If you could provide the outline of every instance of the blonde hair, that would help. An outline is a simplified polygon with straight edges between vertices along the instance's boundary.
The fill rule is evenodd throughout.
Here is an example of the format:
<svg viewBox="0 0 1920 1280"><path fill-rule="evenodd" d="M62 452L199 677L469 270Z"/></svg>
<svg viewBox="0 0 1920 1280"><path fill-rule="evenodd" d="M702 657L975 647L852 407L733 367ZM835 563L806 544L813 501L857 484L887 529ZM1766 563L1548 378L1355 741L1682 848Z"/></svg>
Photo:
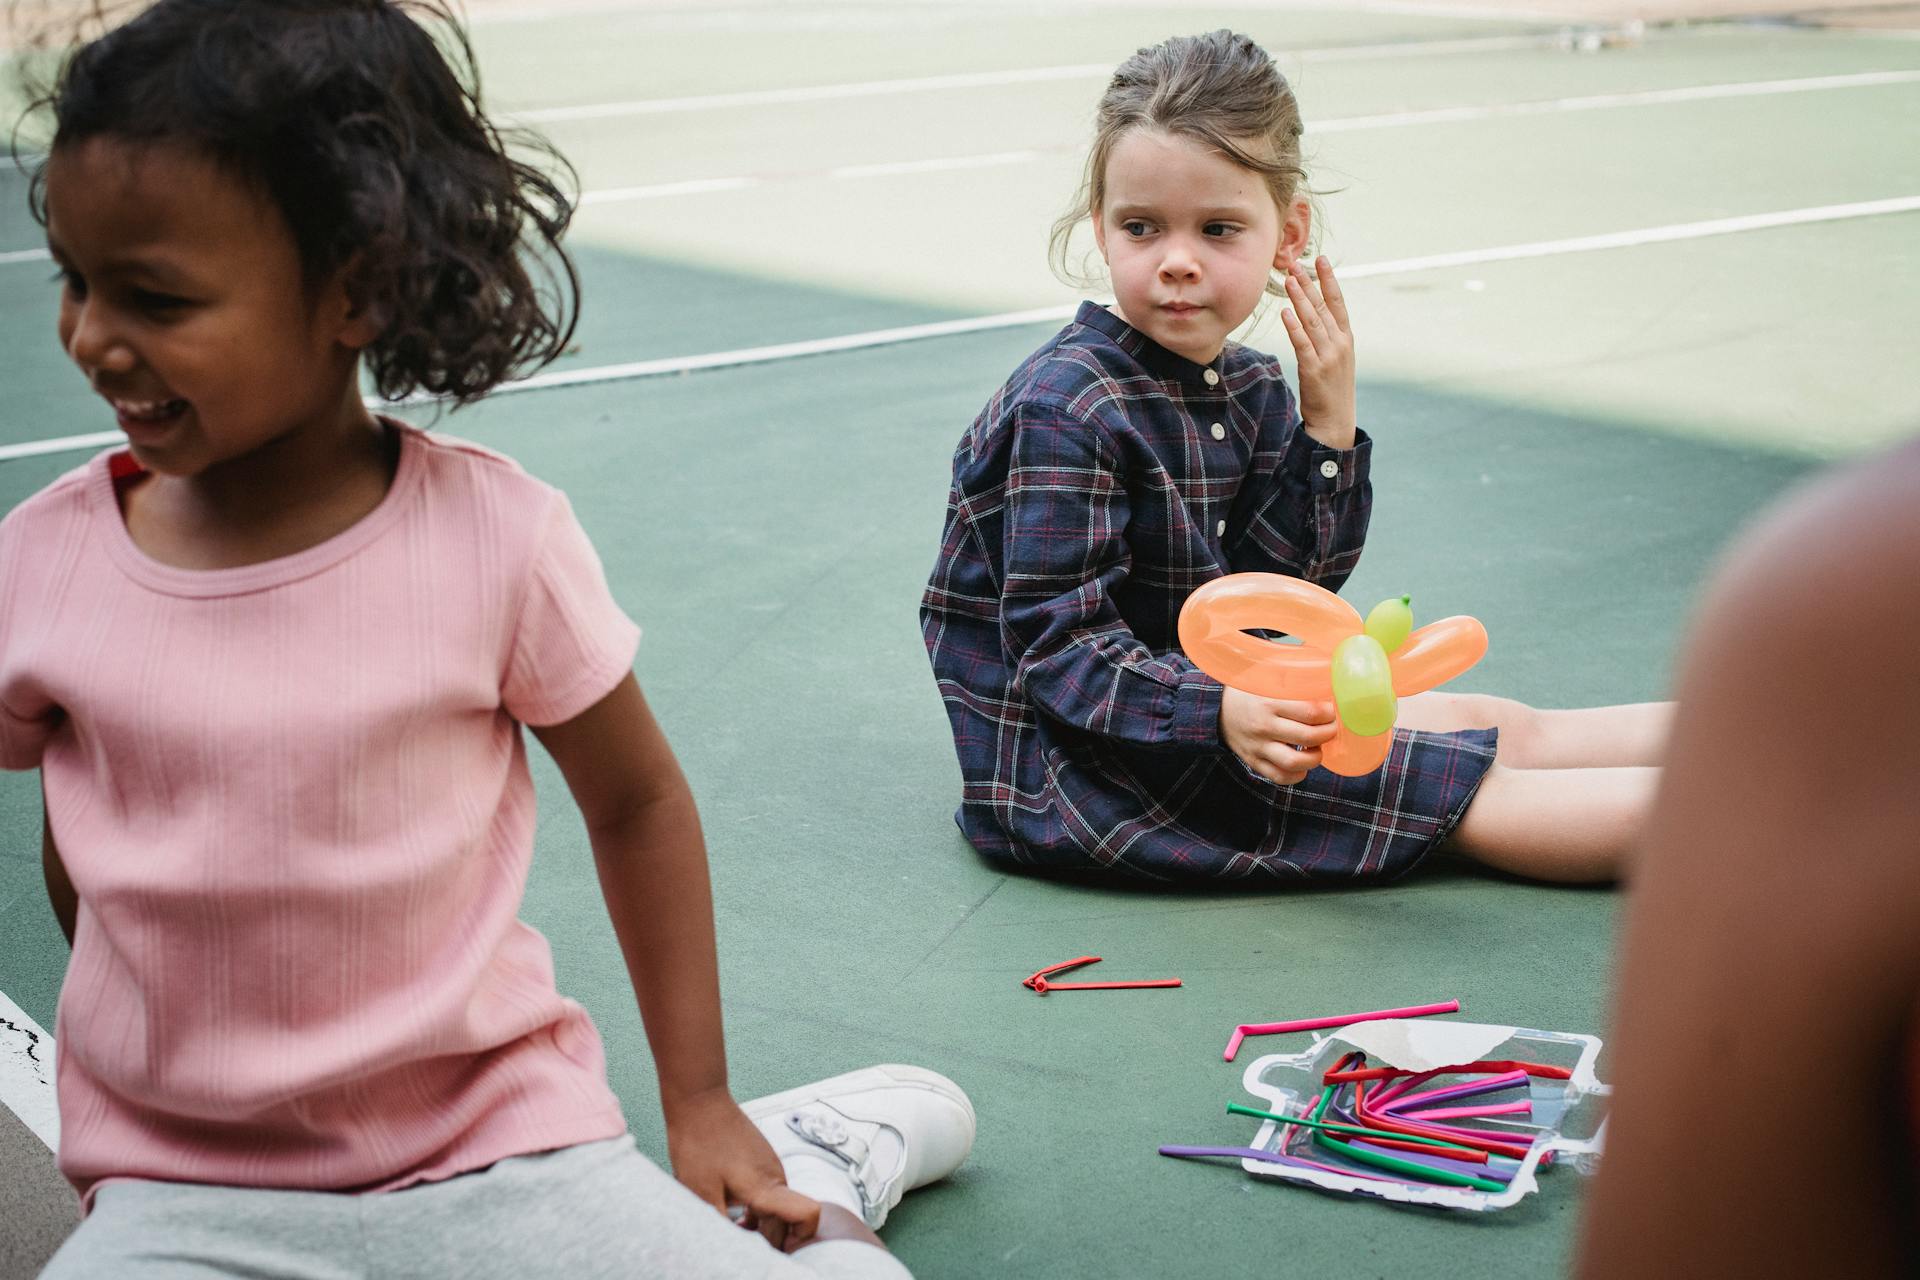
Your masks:
<svg viewBox="0 0 1920 1280"><path fill-rule="evenodd" d="M1069 239L1074 229L1104 205L1107 162L1117 142L1136 129L1149 128L1199 141L1261 177L1284 218L1305 178L1300 146L1303 124L1294 94L1272 59L1251 38L1223 29L1202 35L1175 37L1136 52L1116 70L1099 103L1094 138L1075 203L1053 224L1048 256L1057 275L1078 286L1091 282L1069 262ZM1268 293L1283 292L1278 281L1269 281Z"/></svg>

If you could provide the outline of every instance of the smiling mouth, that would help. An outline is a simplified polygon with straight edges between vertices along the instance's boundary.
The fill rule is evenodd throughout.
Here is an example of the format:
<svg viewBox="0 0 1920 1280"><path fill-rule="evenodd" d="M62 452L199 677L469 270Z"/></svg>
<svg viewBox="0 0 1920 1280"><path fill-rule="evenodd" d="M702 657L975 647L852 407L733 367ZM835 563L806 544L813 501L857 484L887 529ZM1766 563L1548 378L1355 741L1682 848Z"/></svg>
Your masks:
<svg viewBox="0 0 1920 1280"><path fill-rule="evenodd" d="M155 400L133 400L108 397L109 402L122 422L144 425L156 425L170 421L184 413L188 406L186 401L179 399Z"/></svg>
<svg viewBox="0 0 1920 1280"><path fill-rule="evenodd" d="M121 399L110 394L108 400L123 432L147 432L173 424L189 408L184 399Z"/></svg>

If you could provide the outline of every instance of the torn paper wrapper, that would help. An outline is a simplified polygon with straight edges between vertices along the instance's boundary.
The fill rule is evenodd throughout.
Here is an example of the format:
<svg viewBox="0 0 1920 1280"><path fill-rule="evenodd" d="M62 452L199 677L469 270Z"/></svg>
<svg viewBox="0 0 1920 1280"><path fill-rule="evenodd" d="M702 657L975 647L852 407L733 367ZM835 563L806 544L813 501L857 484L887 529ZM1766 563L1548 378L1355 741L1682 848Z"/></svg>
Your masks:
<svg viewBox="0 0 1920 1280"><path fill-rule="evenodd" d="M1374 1061L1397 1068L1417 1072L1480 1061L1515 1035L1516 1027L1484 1024L1405 1019L1387 1019L1349 1025L1332 1033L1330 1037L1364 1051Z"/></svg>

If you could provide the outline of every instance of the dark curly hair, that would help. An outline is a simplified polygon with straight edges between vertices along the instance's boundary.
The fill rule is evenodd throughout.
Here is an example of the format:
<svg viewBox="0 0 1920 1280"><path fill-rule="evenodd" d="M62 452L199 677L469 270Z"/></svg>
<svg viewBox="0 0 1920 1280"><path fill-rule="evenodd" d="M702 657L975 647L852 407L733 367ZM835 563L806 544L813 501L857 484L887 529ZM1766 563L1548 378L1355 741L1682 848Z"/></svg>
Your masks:
<svg viewBox="0 0 1920 1280"><path fill-rule="evenodd" d="M559 242L573 214L574 172L553 147L533 134L496 128L481 111L476 61L460 21L439 0L161 0L135 17L72 50L32 109L52 112L54 131L48 154L95 137L187 145L265 192L287 219L310 287L348 266L350 295L380 321L381 333L364 354L375 387L390 400L421 390L465 404L514 376L549 362L566 348L579 316L579 274ZM45 159L33 167L33 214L45 224Z"/></svg>

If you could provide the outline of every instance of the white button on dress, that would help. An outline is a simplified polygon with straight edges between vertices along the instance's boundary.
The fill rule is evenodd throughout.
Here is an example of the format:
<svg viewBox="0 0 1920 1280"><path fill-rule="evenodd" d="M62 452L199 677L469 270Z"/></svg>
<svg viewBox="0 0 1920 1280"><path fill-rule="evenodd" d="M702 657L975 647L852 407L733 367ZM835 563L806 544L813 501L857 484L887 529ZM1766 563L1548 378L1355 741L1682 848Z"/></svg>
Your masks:
<svg viewBox="0 0 1920 1280"><path fill-rule="evenodd" d="M1322 476L1330 479L1336 477L1339 473L1339 464L1333 460L1329 459L1322 462L1319 469Z"/></svg>
<svg viewBox="0 0 1920 1280"><path fill-rule="evenodd" d="M1208 386L1217 386L1220 380L1219 374L1214 370L1209 368L1203 371L1203 378Z"/></svg>
<svg viewBox="0 0 1920 1280"><path fill-rule="evenodd" d="M1224 537L1227 530L1227 522L1223 519L1218 522L1216 532L1216 537Z"/></svg>
<svg viewBox="0 0 1920 1280"><path fill-rule="evenodd" d="M1224 440L1226 436L1226 430L1222 424L1217 422L1212 424L1210 429L1212 435L1215 440Z"/></svg>

